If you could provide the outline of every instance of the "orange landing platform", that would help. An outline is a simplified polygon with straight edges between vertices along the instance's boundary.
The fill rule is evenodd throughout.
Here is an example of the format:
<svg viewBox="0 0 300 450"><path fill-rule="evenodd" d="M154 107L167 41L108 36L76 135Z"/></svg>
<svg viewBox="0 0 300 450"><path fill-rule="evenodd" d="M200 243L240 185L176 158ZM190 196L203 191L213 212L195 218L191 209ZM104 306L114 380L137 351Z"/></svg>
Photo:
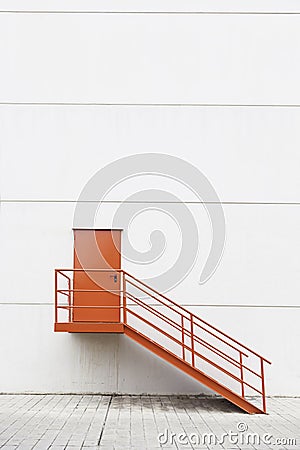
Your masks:
<svg viewBox="0 0 300 450"><path fill-rule="evenodd" d="M84 332L89 333L124 333L124 323L94 322L69 322L65 323L54 323L54 332L66 332L75 333L80 332L80 333Z"/></svg>

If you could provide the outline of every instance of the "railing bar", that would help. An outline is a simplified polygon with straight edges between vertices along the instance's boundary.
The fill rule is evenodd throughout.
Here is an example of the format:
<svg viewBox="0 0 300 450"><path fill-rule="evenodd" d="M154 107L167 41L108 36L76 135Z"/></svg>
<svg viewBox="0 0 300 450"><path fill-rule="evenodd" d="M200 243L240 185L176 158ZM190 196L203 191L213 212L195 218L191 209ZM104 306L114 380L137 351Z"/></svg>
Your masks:
<svg viewBox="0 0 300 450"><path fill-rule="evenodd" d="M184 317L182 314L181 319L181 324L182 336L181 334L182 342L182 358L185 362L185 336L184 321Z"/></svg>
<svg viewBox="0 0 300 450"><path fill-rule="evenodd" d="M122 281L123 285L122 286L123 304L123 320L124 324L127 324L127 300L126 285L126 281L124 271L122 274Z"/></svg>
<svg viewBox="0 0 300 450"><path fill-rule="evenodd" d="M114 289L116 290L110 289L69 289L58 289L60 290L56 290L61 293L68 292L103 292L121 292L119 293L123 292L120 290Z"/></svg>
<svg viewBox="0 0 300 450"><path fill-rule="evenodd" d="M132 275L125 271L123 272L129 277L133 279L144 286L145 287L150 290L157 294L158 296L162 297L174 305L178 308L184 311L190 316L191 313L196 319L197 319L205 323L213 328L230 339L232 339L231 337L227 335L223 332L212 326L199 317L192 313L188 310L183 307L164 295L160 293L153 288L149 286ZM138 289L142 289L135 285ZM160 301L159 299L156 300Z"/></svg>
<svg viewBox="0 0 300 450"><path fill-rule="evenodd" d="M122 272L127 273L122 269L88 269L84 268L80 269L76 268L70 269L62 268L58 269L54 269L57 270L59 272Z"/></svg>
<svg viewBox="0 0 300 450"><path fill-rule="evenodd" d="M157 294L157 295L162 297L166 300L172 303L172 304L186 312L187 314L191 314L193 315L195 319L197 319L203 323L210 327L230 340L247 350L256 356L262 358L271 365L271 362L245 345L236 340L217 328L202 319L198 316L193 313L191 313L180 305L177 304L170 299L149 286L136 278L127 272L125 270L124 273L129 277L130 277L150 290L151 290Z"/></svg>
<svg viewBox="0 0 300 450"><path fill-rule="evenodd" d="M71 299L70 306L73 306L74 304L74 292L70 292L70 297ZM74 320L74 309L70 309L72 323ZM71 285L70 288L74 288L74 282L75 274L74 274L71 281Z"/></svg>
<svg viewBox="0 0 300 450"><path fill-rule="evenodd" d="M129 284L130 284L156 300L162 304L169 308L176 313L180 315L182 315L181 313L175 310L169 305L158 299L135 284L130 281L127 280ZM228 342L227 342L209 330L206 329L200 325L195 322L194 323L195 325L201 328L213 336L217 339L218 339L228 346L232 348L238 352L241 352L241 350L237 348ZM198 318L194 314L190 312L188 318L184 315L183 315L187 320L191 320L190 319L191 314L193 317ZM244 356L248 357L248 355L247 354L243 352ZM223 333L221 332L221 334L225 334Z"/></svg>
<svg viewBox="0 0 300 450"><path fill-rule="evenodd" d="M243 364L242 367L250 372L256 376L260 378L261 378L261 375L253 370L247 366Z"/></svg>
<svg viewBox="0 0 300 450"><path fill-rule="evenodd" d="M242 357L243 356L241 352L240 355L240 367L241 365L240 369L241 385L241 394L243 398L245 397L244 382L243 368Z"/></svg>
<svg viewBox="0 0 300 450"><path fill-rule="evenodd" d="M177 344L181 346L184 346L184 348L190 351L193 350L189 346L183 343L176 338L171 335L155 325L143 317L136 313L132 311L127 309L127 312L135 316L167 337L173 341ZM219 366L215 363L206 358L196 351L195 350L195 354L201 358L206 360L209 364L210 363L221 370L222 371L224 371L221 366ZM229 372L228 373L229 376L235 377L234 375Z"/></svg>
<svg viewBox="0 0 300 450"><path fill-rule="evenodd" d="M243 383L245 383L243 384L249 387L258 393L262 395L262 392L253 386L248 383L249 382L244 381Z"/></svg>
<svg viewBox="0 0 300 450"><path fill-rule="evenodd" d="M163 320L175 328L179 331L181 331L181 327L175 322L171 319L159 311L157 311L151 306L146 304L132 294L128 292L127 294L138 306L142 306L143 307L153 314L156 315L159 319ZM191 333L187 330L184 330L184 333Z"/></svg>
<svg viewBox="0 0 300 450"><path fill-rule="evenodd" d="M104 309L114 309L118 308L121 309L124 307L121 305L117 305L113 306L109 305L94 305L90 306L86 305L87 306L77 305L70 305L72 306L64 305L58 305L57 308L68 309L73 309L82 308L89 309L87 308L99 309L103 308Z"/></svg>
<svg viewBox="0 0 300 450"><path fill-rule="evenodd" d="M236 347L231 344L227 342L222 338L218 336L212 332L208 330L201 325L198 324L194 322L194 325L198 326L200 328L212 336L213 336L217 339L222 342L226 345L230 347L236 351L243 354L246 357L248 357L248 355Z"/></svg>
<svg viewBox="0 0 300 450"><path fill-rule="evenodd" d="M56 271L62 275L68 277L61 272L121 272L130 278L142 285L147 289L153 292L158 296L165 299L177 308L184 312L188 314L192 314L195 319L198 320L227 338L228 339L251 353L256 356L262 359L269 364L271 364L271 362L259 354L222 331L205 321L198 316L192 313L165 296L132 275L125 271L121 269L56 269ZM164 303L157 298L155 299L161 303ZM228 342L223 342L227 345L231 346ZM144 292L154 298L150 293ZM172 309L169 304L164 306L167 306ZM174 310L174 312L180 314L178 311ZM200 326L196 322L195 323L196 326ZM126 280L131 284L130 280ZM140 290L142 288L136 287ZM237 349L238 352L242 350ZM208 330L205 331L209 332Z"/></svg>
<svg viewBox="0 0 300 450"><path fill-rule="evenodd" d="M164 295L160 293L153 288L149 286L132 275L125 271L123 272L129 277L133 279L144 286L145 287L155 293L159 296L164 298L164 299L168 301L177 307L184 311L189 315L191 313L180 305L170 299Z"/></svg>
<svg viewBox="0 0 300 450"><path fill-rule="evenodd" d="M226 345L232 348L238 352L242 352L244 355L244 356L248 357L248 355L237 348L231 344L227 342L209 330L206 329L200 325L196 323L193 323L197 326L201 328L209 334L213 336L217 339L224 343ZM178 311L174 311L174 309L168 305L162 302L161 303L168 307L176 313L180 315L181 315ZM187 320L190 320L190 317L187 317L183 315ZM136 285L130 282L129 283L133 285L139 289ZM146 293L143 289L141 289L141 290ZM193 315L191 312L190 315ZM133 295L132 293L131 295Z"/></svg>
<svg viewBox="0 0 300 450"><path fill-rule="evenodd" d="M135 316L167 337L168 337L179 345L182 346L182 342L178 340L171 335L170 336L167 332L163 331L152 323L138 314L128 309L126 311ZM195 355L207 362L209 364L210 364L238 382L241 382L241 379L236 376L212 361L207 358L196 351L194 351ZM257 392L261 394L261 392L257 389L248 383L244 381L244 384L248 386ZM192 349L188 346L184 344L184 346L187 350L191 351ZM175 353L174 355L178 357Z"/></svg>
<svg viewBox="0 0 300 450"><path fill-rule="evenodd" d="M167 307L173 311L177 314L183 316L188 320L189 320L189 317L184 315L180 312L175 310L174 308L160 300L155 297L155 296L141 288L137 285L129 280L126 281L131 285L135 287L139 290L143 292L149 296L156 300L161 304Z"/></svg>
<svg viewBox="0 0 300 450"><path fill-rule="evenodd" d="M140 306L135 304L137 303L130 303L126 305L129 306L133 307ZM91 305L91 307L103 307L101 306L105 307L109 307L108 306L98 305ZM87 307L89 306L85 306L83 307ZM121 291L120 291L121 293L123 292ZM185 331L188 332L188 330ZM58 302L59 304L59 301Z"/></svg>
<svg viewBox="0 0 300 450"><path fill-rule="evenodd" d="M196 336L194 336L195 341L206 348L233 365L238 368L241 367L239 363L228 355L222 353L223 352L215 347L211 344L207 342ZM126 305L122 306L100 305L89 305L84 306L80 305L61 305L57 304L56 309L67 309L71 310L83 308L86 309L92 308L90 309L114 309L119 308L121 309L126 307ZM181 327L170 319L166 316L163 316L169 324L175 328L179 331L181 330ZM261 379L261 375L257 373L247 366L243 365L243 368L249 371ZM147 309L161 319L155 310L151 311L149 305L143 305ZM184 328L184 334L191 338L190 331ZM141 300L137 299L136 298L135 305ZM130 297L133 294L128 293ZM174 325L171 323L172 321Z"/></svg>
<svg viewBox="0 0 300 450"><path fill-rule="evenodd" d="M170 321L171 322L175 323L173 324L179 327L179 325L167 316L165 315L161 312L156 310L150 305L148 305L141 300L137 297L135 297L132 293L128 292L127 294L134 302L140 306L141 305L146 308L152 311L156 315Z"/></svg>
<svg viewBox="0 0 300 450"><path fill-rule="evenodd" d="M69 290L68 297L69 306L71 306L71 281L69 278L68 282L68 286ZM71 322L72 311L73 310L69 309L69 322Z"/></svg>
<svg viewBox="0 0 300 450"><path fill-rule="evenodd" d="M207 348L211 351L234 365L239 368L240 367L239 362L223 352L208 342L205 341L197 336L194 336L194 339L201 345ZM132 298L132 300L141 305L147 309L161 319L167 321L168 323L179 331L181 331L181 327L175 322L171 319L164 315L160 312L153 309L150 305L144 304L141 300L129 293ZM191 338L191 332L187 329L182 330L187 337Z"/></svg>
<svg viewBox="0 0 300 450"><path fill-rule="evenodd" d="M63 273L58 269L56 269L57 273L58 273L69 280L70 278L70 277Z"/></svg>
<svg viewBox="0 0 300 450"><path fill-rule="evenodd" d="M232 340L238 344L242 346L244 345L242 344L232 338L228 335L215 327L206 322L202 319L193 313L192 313L180 305L179 305L167 297L157 291L143 282L139 280L130 274L128 272L124 271L128 277L132 278L136 281L155 293L159 296L163 297L166 300L170 302L178 308L184 310L190 317L190 313L191 314L197 319L204 323L208 326L212 328L228 338L228 339ZM135 285L138 289L142 289ZM159 299L156 299L162 303ZM189 321L189 317L185 317L188 319ZM142 291L146 293L148 292ZM134 283L129 282L132 284ZM170 305L165 305L168 306Z"/></svg>
<svg viewBox="0 0 300 450"><path fill-rule="evenodd" d="M191 313L190 318L190 324L191 338L190 336L191 342L191 352L192 362L192 366L195 367L195 356L194 341L193 320L193 316Z"/></svg>
<svg viewBox="0 0 300 450"><path fill-rule="evenodd" d="M141 300L137 297L135 297L132 293L128 292L127 295L129 295L134 302L137 303L141 304L142 306L147 308L150 309L155 312L155 314L164 318L172 322L177 326L180 327L178 324L160 311L155 310L151 305L148 305ZM179 313L178 313L179 315L181 314ZM184 317L186 316L181 316Z"/></svg>
<svg viewBox="0 0 300 450"><path fill-rule="evenodd" d="M239 368L240 367L239 362L230 356L226 354L208 342L205 341L197 336L193 335L196 342L205 347L209 350L226 360L228 362ZM180 332L181 328L176 322L166 316L162 313L154 309L149 305L145 304L139 299L132 294L128 293L132 300L141 305L147 309L161 319L166 321ZM188 329L184 329L184 333L191 339L191 333Z"/></svg>
<svg viewBox="0 0 300 450"><path fill-rule="evenodd" d="M155 325L151 322L150 322L146 319L135 312L131 311L132 310L127 309L127 313L128 312L141 320L161 333L179 345L183 345L182 342L177 339L171 335ZM240 382L241 380L233 374L232 374L225 369L224 369L216 363L215 363L207 358L196 351L193 352L199 357L228 375L229 376ZM184 345L184 346L187 350L192 351L192 348L185 344Z"/></svg>
<svg viewBox="0 0 300 450"><path fill-rule="evenodd" d="M55 272L55 323L59 322L58 321L58 301L57 284L58 286L57 277L57 273L58 273L56 269Z"/></svg>
<svg viewBox="0 0 300 450"><path fill-rule="evenodd" d="M241 343L235 339L230 337L230 336L225 333L221 331L217 328L205 321L197 316L194 315L194 317L206 325L210 327L219 333L220 333L235 343L251 353L256 356L263 359L266 362L270 364L272 363L265 358L248 347ZM195 322L195 325L199 327L201 327L201 325L200 325ZM245 356L249 356L244 353L243 354ZM237 349L237 351L242 351L238 349ZM208 330L205 331L209 332ZM231 344L226 343L229 345ZM203 326L202 329L204 329Z"/></svg>
<svg viewBox="0 0 300 450"><path fill-rule="evenodd" d="M264 362L262 357L260 361L261 365L261 373L262 391L262 399L263 411L266 412L266 403L265 392L264 375Z"/></svg>
<svg viewBox="0 0 300 450"><path fill-rule="evenodd" d="M165 331L161 331L163 330L146 319L135 312L132 311L127 309L128 310L126 311L135 316L147 324L161 333L182 347L183 343L176 338ZM189 350L191 350L188 346L184 344L184 347Z"/></svg>

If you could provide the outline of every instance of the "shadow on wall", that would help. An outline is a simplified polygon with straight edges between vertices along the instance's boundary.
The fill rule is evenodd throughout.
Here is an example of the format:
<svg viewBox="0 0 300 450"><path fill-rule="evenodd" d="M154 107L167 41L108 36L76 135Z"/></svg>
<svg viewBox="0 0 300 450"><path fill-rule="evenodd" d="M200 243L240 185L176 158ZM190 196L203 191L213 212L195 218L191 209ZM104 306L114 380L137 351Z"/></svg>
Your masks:
<svg viewBox="0 0 300 450"><path fill-rule="evenodd" d="M145 349L122 334L75 333L70 335L73 346L77 348L76 357L73 362L73 374L80 373L84 379L84 392L132 394L198 394L214 395L214 393L179 370Z"/></svg>

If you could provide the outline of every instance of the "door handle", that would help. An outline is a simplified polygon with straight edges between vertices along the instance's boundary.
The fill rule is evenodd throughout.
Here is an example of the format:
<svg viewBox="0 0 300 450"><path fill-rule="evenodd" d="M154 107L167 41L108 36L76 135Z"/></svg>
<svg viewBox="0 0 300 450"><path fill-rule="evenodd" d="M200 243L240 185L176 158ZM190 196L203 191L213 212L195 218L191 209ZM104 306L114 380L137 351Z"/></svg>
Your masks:
<svg viewBox="0 0 300 450"><path fill-rule="evenodd" d="M113 278L114 283L117 283L117 275L110 275L110 278Z"/></svg>

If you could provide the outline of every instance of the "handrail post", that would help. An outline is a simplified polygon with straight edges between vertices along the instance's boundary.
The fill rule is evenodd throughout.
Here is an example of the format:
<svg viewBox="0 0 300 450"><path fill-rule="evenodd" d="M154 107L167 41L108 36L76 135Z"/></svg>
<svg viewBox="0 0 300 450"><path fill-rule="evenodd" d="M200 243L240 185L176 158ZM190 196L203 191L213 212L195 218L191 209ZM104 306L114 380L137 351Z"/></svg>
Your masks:
<svg viewBox="0 0 300 450"><path fill-rule="evenodd" d="M245 394L244 387L244 381L243 364L243 356L242 352L239 352L240 358L240 368L241 384L241 394L244 399Z"/></svg>
<svg viewBox="0 0 300 450"><path fill-rule="evenodd" d="M68 280L68 289L69 291L68 296L69 312L69 324L71 321L71 281L69 277Z"/></svg>
<svg viewBox="0 0 300 450"><path fill-rule="evenodd" d="M126 283L125 272L123 272L123 287L122 285L123 291L123 322L126 326L127 322L127 313L126 290Z"/></svg>
<svg viewBox="0 0 300 450"><path fill-rule="evenodd" d="M184 318L182 314L181 316L181 320L182 336L182 359L185 360L185 344L184 339L185 341L184 323Z"/></svg>
<svg viewBox="0 0 300 450"><path fill-rule="evenodd" d="M191 352L192 366L195 367L195 362L194 345L194 334L193 319L193 315L191 312L190 316L190 320L191 336Z"/></svg>
<svg viewBox="0 0 300 450"><path fill-rule="evenodd" d="M57 270L55 270L55 323L59 322L58 321L58 300L57 289L58 285L57 280Z"/></svg>
<svg viewBox="0 0 300 450"><path fill-rule="evenodd" d="M264 413L266 413L266 404L265 391L264 374L264 361L262 357L260 357L261 371L262 389L262 404Z"/></svg>
<svg viewBox="0 0 300 450"><path fill-rule="evenodd" d="M71 276L70 274L70 282L71 290L70 295L71 313L71 322L74 322L74 289L74 273L73 271Z"/></svg>

